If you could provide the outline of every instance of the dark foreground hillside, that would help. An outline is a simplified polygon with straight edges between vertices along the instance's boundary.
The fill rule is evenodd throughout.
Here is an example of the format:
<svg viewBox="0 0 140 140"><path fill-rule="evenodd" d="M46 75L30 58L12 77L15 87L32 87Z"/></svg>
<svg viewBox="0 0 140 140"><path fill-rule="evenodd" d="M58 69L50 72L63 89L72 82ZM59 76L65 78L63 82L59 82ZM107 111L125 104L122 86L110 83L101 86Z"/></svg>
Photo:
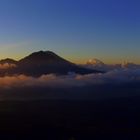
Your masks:
<svg viewBox="0 0 140 140"><path fill-rule="evenodd" d="M1 138L3 137L11 139L13 138L24 139L37 139L60 140L84 140L103 139L106 137L113 140L117 139L138 139L139 134L140 130L140 97L136 96L138 97L120 98L113 99L107 100L94 101L62 100L45 100L23 101L0 101L0 134Z"/></svg>

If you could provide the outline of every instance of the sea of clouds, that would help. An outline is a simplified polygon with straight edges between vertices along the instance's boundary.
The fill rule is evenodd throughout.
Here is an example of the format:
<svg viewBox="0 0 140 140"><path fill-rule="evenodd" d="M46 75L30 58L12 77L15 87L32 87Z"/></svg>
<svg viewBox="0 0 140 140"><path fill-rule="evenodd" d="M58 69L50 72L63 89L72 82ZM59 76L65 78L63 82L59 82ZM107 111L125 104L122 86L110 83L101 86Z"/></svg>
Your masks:
<svg viewBox="0 0 140 140"><path fill-rule="evenodd" d="M115 84L123 84L127 83L140 82L140 69L118 69L120 70L115 70L109 71L103 74L94 74L80 75L72 73L72 74L65 75L61 76L57 76L53 74L43 75L37 78L29 76L23 75L18 75L10 76L0 77L0 88L4 88L21 87L37 86L44 87L59 87L63 88L68 87L78 87L92 85Z"/></svg>
<svg viewBox="0 0 140 140"><path fill-rule="evenodd" d="M35 100L42 99L40 100L49 99L58 99L79 100L102 100L116 98L123 98L121 97L131 98L135 97L136 98L140 97L140 70L139 68L135 69L123 68L121 69L115 69L108 71L105 73L93 74L81 75L71 72L70 72L66 75L61 75L49 74L43 75L39 77L35 77L24 75L17 75L0 77L0 100Z"/></svg>

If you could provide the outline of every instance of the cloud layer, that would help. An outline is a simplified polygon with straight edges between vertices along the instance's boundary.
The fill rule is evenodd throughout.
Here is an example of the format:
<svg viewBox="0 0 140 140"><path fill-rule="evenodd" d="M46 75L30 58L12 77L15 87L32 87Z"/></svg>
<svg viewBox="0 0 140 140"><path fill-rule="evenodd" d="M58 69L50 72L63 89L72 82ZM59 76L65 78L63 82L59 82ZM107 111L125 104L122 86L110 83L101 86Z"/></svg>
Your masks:
<svg viewBox="0 0 140 140"><path fill-rule="evenodd" d="M0 64L0 70L6 70L7 69L16 67L16 65L15 64L3 63L5 64Z"/></svg>
<svg viewBox="0 0 140 140"><path fill-rule="evenodd" d="M0 88L4 88L23 87L30 87L34 86L41 87L52 87L57 88L62 87L60 88L73 87L77 87L93 85L112 84L123 84L127 83L140 82L140 69L122 69L120 70L116 70L110 71L104 74L93 74L83 75L71 74L64 76L58 76L51 74L47 75L43 75L38 78L22 75L18 75L10 76L0 77Z"/></svg>

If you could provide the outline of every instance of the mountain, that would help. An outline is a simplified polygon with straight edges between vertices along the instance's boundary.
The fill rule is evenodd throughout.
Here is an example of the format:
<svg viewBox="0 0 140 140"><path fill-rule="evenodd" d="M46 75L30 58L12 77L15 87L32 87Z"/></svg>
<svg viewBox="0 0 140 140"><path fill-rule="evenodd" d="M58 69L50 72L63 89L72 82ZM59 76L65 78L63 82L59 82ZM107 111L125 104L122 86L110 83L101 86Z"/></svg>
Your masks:
<svg viewBox="0 0 140 140"><path fill-rule="evenodd" d="M132 62L123 61L122 63L116 64L106 64L101 61L102 60L96 59L90 59L86 62L87 63L82 66L86 66L84 67L92 69L97 69L103 71L107 71L105 72L114 70L129 69L140 69L140 65L138 64L136 64Z"/></svg>
<svg viewBox="0 0 140 140"><path fill-rule="evenodd" d="M29 66L30 67L46 65L53 64L53 65L55 64L59 64L57 63L62 64L64 65L67 64L71 63L69 62L64 59L60 57L54 53L50 51L38 51L40 52L35 52L24 58L20 60L19 59L19 63L18 61L19 65Z"/></svg>
<svg viewBox="0 0 140 140"><path fill-rule="evenodd" d="M17 64L17 61L13 59L7 58L5 59L0 60L0 64L7 64L5 63L12 64Z"/></svg>
<svg viewBox="0 0 140 140"><path fill-rule="evenodd" d="M16 63L16 67L12 69L8 70L3 73L1 73L1 75L10 74L8 75L17 74L23 74L36 77L40 76L44 74L50 74L52 73L60 75L65 75L72 72L72 73L83 74L97 73L101 73L101 71L85 68L77 65L68 61L54 53L50 51L38 51L40 52L35 52L18 61L17 62L11 59L9 59L10 64L12 62Z"/></svg>
<svg viewBox="0 0 140 140"><path fill-rule="evenodd" d="M87 65L88 65L100 66L98 67L103 66L105 65L101 60L94 58L95 59L90 59L87 61Z"/></svg>
<svg viewBox="0 0 140 140"><path fill-rule="evenodd" d="M121 68L130 69L140 69L140 65L136 64L132 62L129 62L125 61L121 64Z"/></svg>

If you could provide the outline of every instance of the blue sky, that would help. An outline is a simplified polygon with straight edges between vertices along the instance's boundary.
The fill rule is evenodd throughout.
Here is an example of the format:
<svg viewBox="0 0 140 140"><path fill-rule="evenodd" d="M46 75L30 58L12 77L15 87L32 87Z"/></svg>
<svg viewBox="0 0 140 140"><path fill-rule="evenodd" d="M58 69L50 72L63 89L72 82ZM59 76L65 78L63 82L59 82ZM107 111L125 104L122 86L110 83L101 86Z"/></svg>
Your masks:
<svg viewBox="0 0 140 140"><path fill-rule="evenodd" d="M1 0L0 3L0 58L11 57L18 59L32 52L42 50L51 50L68 59L74 62L78 63L82 63L86 62L89 58L97 58L107 63L118 63L124 60L132 61L136 63L140 63L140 54L139 56L140 48L140 0Z"/></svg>

